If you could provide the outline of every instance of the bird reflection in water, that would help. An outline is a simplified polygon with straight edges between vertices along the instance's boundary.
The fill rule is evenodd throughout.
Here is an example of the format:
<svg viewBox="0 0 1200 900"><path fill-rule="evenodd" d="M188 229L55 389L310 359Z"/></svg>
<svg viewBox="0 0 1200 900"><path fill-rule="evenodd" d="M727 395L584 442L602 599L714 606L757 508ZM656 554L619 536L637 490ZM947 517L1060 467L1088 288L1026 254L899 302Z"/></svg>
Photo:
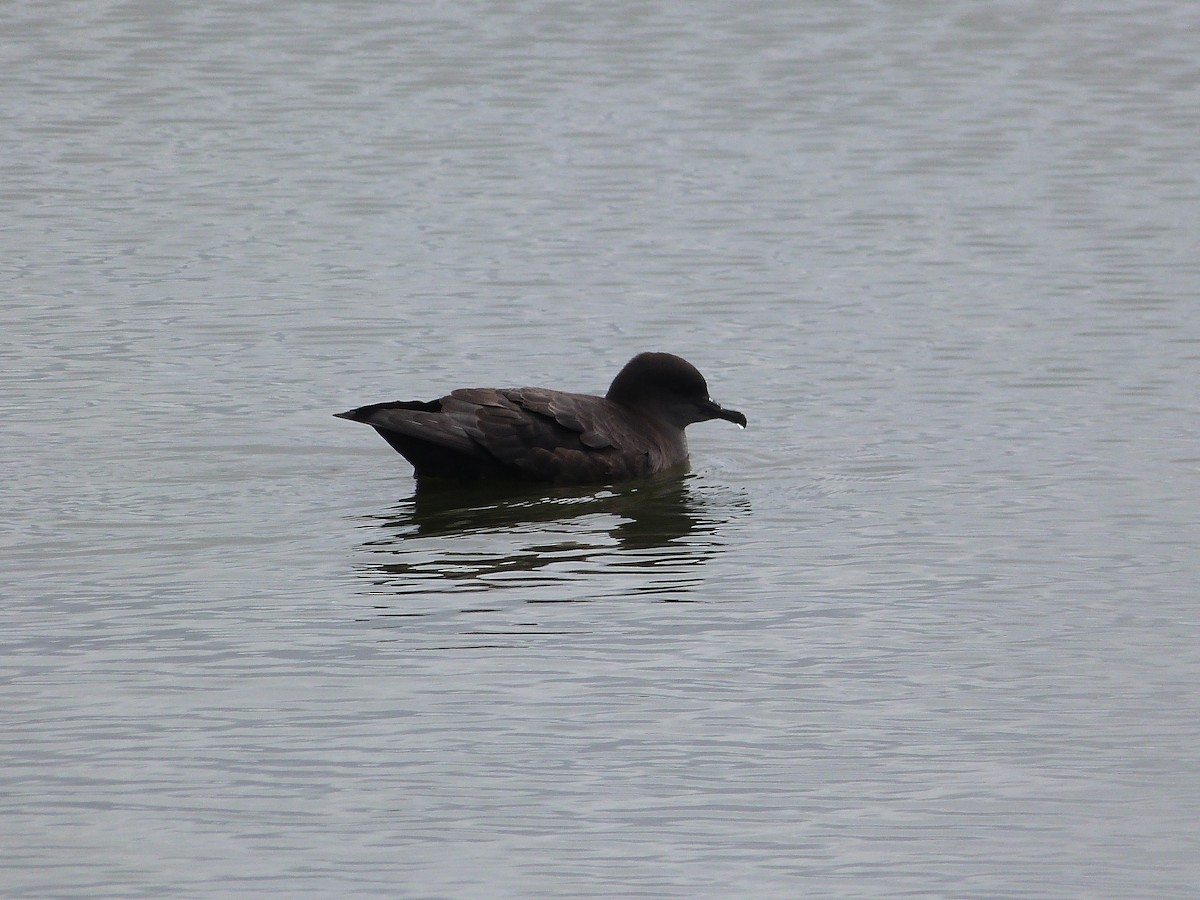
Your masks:
<svg viewBox="0 0 1200 900"><path fill-rule="evenodd" d="M723 544L722 527L746 511L749 503L743 495L722 496L693 488L693 475L671 475L598 489L581 487L515 489L475 484L467 487L418 485L416 493L386 513L360 518L373 533L359 548L367 558L360 569L373 585L372 594L447 594L517 588L525 602L540 603L592 600L604 594L653 594L664 600L681 601L700 581L698 568L713 558ZM598 586L594 575L615 576Z"/></svg>

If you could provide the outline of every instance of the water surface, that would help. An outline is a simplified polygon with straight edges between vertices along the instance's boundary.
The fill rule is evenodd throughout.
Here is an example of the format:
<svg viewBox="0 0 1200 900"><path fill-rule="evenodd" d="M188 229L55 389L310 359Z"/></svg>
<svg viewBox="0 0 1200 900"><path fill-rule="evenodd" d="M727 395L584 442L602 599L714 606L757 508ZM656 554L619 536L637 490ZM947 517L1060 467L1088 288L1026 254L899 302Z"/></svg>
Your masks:
<svg viewBox="0 0 1200 900"><path fill-rule="evenodd" d="M497 5L9 3L1 14L5 82L0 360L4 604L0 604L0 889L14 895L805 896L1191 896L1200 877L1198 522L1200 65L1192 3L954 3ZM698 364L718 401L748 413L747 432L717 422L691 428L693 471L683 478L593 489L426 496L382 440L329 414L364 402L435 397L454 386L538 384L599 393L630 355L668 349Z"/></svg>

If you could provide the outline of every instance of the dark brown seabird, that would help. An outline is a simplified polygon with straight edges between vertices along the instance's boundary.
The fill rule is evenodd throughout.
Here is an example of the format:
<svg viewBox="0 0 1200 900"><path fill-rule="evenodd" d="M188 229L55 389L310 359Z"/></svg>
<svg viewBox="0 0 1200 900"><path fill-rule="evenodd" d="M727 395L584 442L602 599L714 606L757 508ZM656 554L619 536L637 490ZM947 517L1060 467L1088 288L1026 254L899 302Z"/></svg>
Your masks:
<svg viewBox="0 0 1200 900"><path fill-rule="evenodd" d="M641 353L628 362L613 381L605 397L528 387L511 389L467 388L432 401L395 401L369 405L334 415L370 425L414 466L417 479L440 478L462 481L505 478L563 484L603 483L682 468L689 458L684 429L692 423L718 418L746 427L746 416L711 401L705 380L698 370L682 358L668 353Z"/></svg>

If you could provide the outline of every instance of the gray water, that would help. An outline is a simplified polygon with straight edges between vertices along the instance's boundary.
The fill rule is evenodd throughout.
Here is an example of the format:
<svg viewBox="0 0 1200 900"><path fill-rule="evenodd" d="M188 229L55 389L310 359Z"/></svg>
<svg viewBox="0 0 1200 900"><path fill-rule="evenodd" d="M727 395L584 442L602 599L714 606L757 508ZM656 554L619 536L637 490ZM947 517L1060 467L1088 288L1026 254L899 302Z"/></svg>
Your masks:
<svg viewBox="0 0 1200 900"><path fill-rule="evenodd" d="M1200 626L1200 402L1200 11L1191 0L979 4L971 2L493 4L37 2L0 9L0 267L2 594L0 613L0 887L7 896L1194 896L1200 877ZM329 415L371 401L436 397L454 386L535 384L599 393L629 356L647 348L679 352L706 373L715 399L749 415L747 432L719 422L692 427L693 472L681 479L589 490L416 495L408 466L368 429Z"/></svg>

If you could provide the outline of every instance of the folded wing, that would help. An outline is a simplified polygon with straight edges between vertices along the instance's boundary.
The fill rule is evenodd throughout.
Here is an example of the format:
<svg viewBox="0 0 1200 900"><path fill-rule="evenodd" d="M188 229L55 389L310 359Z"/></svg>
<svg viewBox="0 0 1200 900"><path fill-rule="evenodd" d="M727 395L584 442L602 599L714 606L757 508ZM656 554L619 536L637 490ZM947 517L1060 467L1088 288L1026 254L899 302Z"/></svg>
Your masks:
<svg viewBox="0 0 1200 900"><path fill-rule="evenodd" d="M339 415L373 426L389 444L413 464L418 477L425 476L465 479L499 475L543 481L574 482L600 482L648 473L653 467L654 441L627 419L627 415L602 398L536 388L511 389L460 389L434 402L402 401L365 406Z"/></svg>

